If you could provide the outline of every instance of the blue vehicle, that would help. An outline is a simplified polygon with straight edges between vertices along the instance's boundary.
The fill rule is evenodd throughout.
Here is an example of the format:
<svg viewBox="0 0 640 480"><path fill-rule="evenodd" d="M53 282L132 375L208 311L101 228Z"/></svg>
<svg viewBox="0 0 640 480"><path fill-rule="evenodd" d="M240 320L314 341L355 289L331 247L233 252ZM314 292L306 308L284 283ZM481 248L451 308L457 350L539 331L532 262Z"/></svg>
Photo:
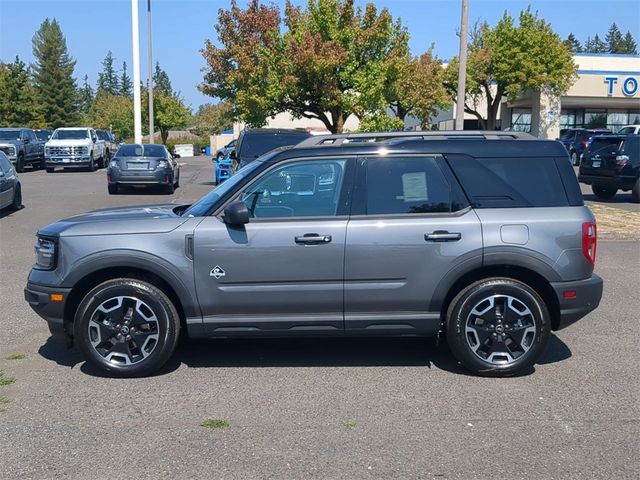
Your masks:
<svg viewBox="0 0 640 480"><path fill-rule="evenodd" d="M574 166L578 166L580 162L580 157L589 144L589 139L594 136L611 134L611 130L603 129L570 128L562 132L559 139L565 146L570 156L571 162Z"/></svg>
<svg viewBox="0 0 640 480"><path fill-rule="evenodd" d="M227 156L220 158L217 157L213 159L215 170L215 183L218 185L230 178L233 172L233 168L232 161L228 155Z"/></svg>

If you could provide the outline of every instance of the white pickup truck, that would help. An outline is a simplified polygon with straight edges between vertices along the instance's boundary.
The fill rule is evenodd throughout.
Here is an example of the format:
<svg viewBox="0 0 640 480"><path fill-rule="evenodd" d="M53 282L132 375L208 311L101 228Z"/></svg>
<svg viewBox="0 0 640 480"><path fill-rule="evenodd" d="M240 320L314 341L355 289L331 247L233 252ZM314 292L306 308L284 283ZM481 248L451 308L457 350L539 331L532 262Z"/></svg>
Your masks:
<svg viewBox="0 0 640 480"><path fill-rule="evenodd" d="M71 168L85 168L90 171L94 171L98 165L102 168L106 167L104 140L99 140L93 128L79 127L57 128L45 145L45 159L46 171L49 173L53 172L56 167Z"/></svg>

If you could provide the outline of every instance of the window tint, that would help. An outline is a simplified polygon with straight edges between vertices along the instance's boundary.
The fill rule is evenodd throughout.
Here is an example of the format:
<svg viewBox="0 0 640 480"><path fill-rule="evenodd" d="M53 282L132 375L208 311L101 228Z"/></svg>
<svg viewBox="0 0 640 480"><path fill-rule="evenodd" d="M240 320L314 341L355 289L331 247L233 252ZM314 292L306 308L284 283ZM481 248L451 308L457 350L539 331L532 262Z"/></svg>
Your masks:
<svg viewBox="0 0 640 480"><path fill-rule="evenodd" d="M8 159L4 152L0 152L0 168L7 176L11 171L12 167L11 163Z"/></svg>
<svg viewBox="0 0 640 480"><path fill-rule="evenodd" d="M574 130L568 130L561 134L560 140L564 140L565 141L571 140L575 137L576 133L576 131Z"/></svg>
<svg viewBox="0 0 640 480"><path fill-rule="evenodd" d="M298 133L265 133L253 134L249 131L243 138L240 148L242 157L251 159L256 158L274 149L282 146L295 145L309 137L310 135L304 132Z"/></svg>
<svg viewBox="0 0 640 480"><path fill-rule="evenodd" d="M411 214L448 212L452 211L452 200L451 187L436 162L434 157L422 158L381 158L368 160L366 166L366 211L367 215L386 214Z"/></svg>
<svg viewBox="0 0 640 480"><path fill-rule="evenodd" d="M614 138L602 137L595 137L591 143L589 147L589 152L592 154L615 154L619 146L623 139L612 137Z"/></svg>
<svg viewBox="0 0 640 480"><path fill-rule="evenodd" d="M267 173L261 177L243 193L241 197L249 209L252 217L259 218L335 216L337 212L346 165L346 160L324 160L320 161L303 161L289 163Z"/></svg>
<svg viewBox="0 0 640 480"><path fill-rule="evenodd" d="M564 187L559 175L554 158L536 158L532 157L512 158L474 158L462 155L448 157L450 165L461 182L464 189L476 208L540 207L555 206L567 206L568 202Z"/></svg>
<svg viewBox="0 0 640 480"><path fill-rule="evenodd" d="M628 156L632 164L636 165L640 163L640 136L635 136L627 138L621 143L619 153Z"/></svg>
<svg viewBox="0 0 640 480"><path fill-rule="evenodd" d="M122 145L118 150L116 155L119 156L139 157L143 156L152 157L166 157L166 153L165 148L161 145L145 145L129 144L127 145Z"/></svg>

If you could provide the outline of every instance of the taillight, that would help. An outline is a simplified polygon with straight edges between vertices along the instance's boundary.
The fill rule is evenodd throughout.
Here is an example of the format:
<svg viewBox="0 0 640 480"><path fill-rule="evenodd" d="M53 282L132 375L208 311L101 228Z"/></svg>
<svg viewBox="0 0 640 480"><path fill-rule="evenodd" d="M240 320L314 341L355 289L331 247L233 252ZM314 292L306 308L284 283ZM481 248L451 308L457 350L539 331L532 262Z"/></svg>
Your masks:
<svg viewBox="0 0 640 480"><path fill-rule="evenodd" d="M617 166L621 168L627 166L629 163L629 156L627 155L618 155L616 158L616 160Z"/></svg>
<svg viewBox="0 0 640 480"><path fill-rule="evenodd" d="M583 254L592 266L595 264L596 257L597 237L597 228L595 222L584 222L582 225L582 250Z"/></svg>
<svg viewBox="0 0 640 480"><path fill-rule="evenodd" d="M588 147L589 143L589 141L587 140L585 140L581 142L583 149L586 149Z"/></svg>

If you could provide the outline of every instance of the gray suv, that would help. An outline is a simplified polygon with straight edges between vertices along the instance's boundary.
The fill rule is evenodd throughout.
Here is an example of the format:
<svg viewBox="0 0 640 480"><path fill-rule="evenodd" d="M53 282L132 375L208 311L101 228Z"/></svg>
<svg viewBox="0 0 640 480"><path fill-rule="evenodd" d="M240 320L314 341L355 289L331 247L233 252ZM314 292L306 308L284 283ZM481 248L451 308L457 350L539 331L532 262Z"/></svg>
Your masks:
<svg viewBox="0 0 640 480"><path fill-rule="evenodd" d="M90 212L43 227L37 232L36 259L25 290L26 301L47 321L52 333L78 345L88 362L116 376L147 375L159 369L174 352L181 329L192 338L331 336L445 336L455 357L470 371L483 375L505 376L530 368L546 348L552 330L563 328L597 308L602 294L602 280L593 273L597 242L595 218L584 203L566 150L560 142L540 140L517 132L432 132L319 136L265 154L193 204L126 207Z"/></svg>

